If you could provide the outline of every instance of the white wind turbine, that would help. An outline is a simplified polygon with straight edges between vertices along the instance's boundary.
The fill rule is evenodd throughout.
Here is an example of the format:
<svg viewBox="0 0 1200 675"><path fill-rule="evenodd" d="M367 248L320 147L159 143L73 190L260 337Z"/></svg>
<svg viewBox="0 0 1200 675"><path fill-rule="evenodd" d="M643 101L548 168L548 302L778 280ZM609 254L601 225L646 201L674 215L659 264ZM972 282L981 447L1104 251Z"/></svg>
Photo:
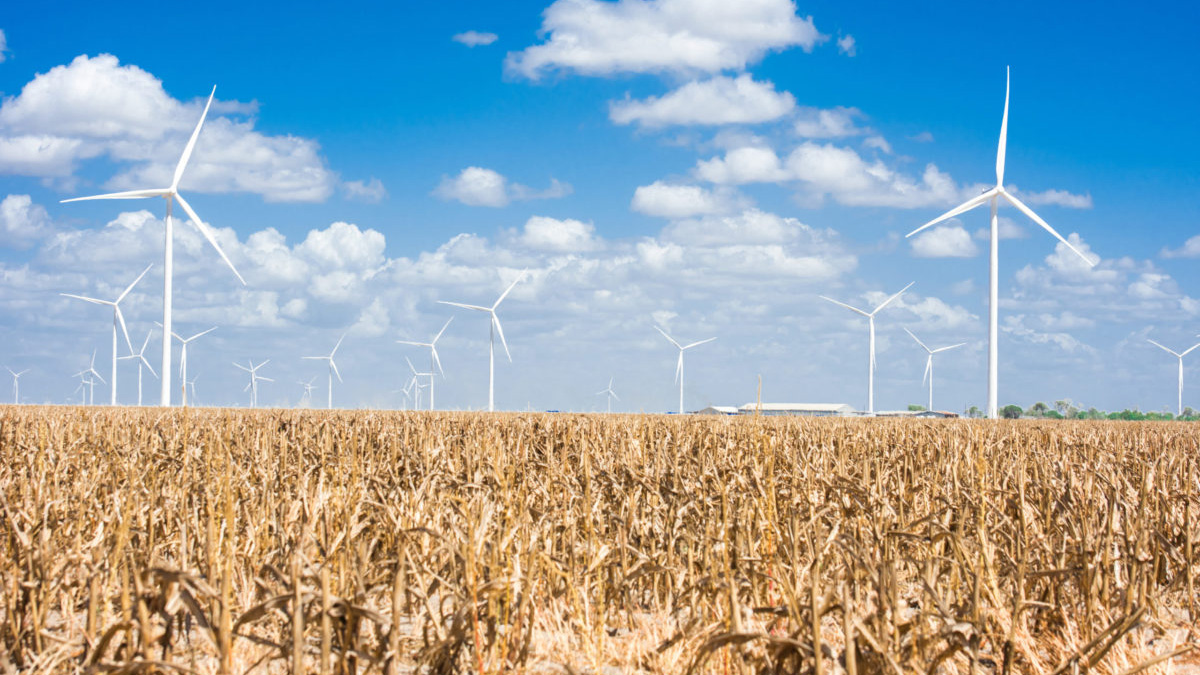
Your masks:
<svg viewBox="0 0 1200 675"><path fill-rule="evenodd" d="M1170 349L1153 340L1148 341L1178 358L1178 393L1177 416L1181 416L1183 409L1182 401L1184 377L1183 357L1200 346L1200 344L1195 345L1180 353Z"/></svg>
<svg viewBox="0 0 1200 675"><path fill-rule="evenodd" d="M491 307L487 307L444 301L438 301L439 303L477 311L490 313L489 354L489 395L488 408L489 412L494 411L494 342L495 336L498 332L508 358L511 363L511 355L508 349L500 323L496 314L496 309L511 291L524 277L528 270L523 270Z"/></svg>
<svg viewBox="0 0 1200 675"><path fill-rule="evenodd" d="M306 356L301 358L308 360L327 360L329 365L328 400L328 409L332 409L332 385L333 379L336 373L338 381L343 382L334 360L334 356L337 350L344 339L345 333L339 339L331 352L328 356Z"/></svg>
<svg viewBox="0 0 1200 675"><path fill-rule="evenodd" d="M190 391L190 399L193 406L198 405L198 400L196 396L195 383L199 376L193 376L190 380L186 380L185 384Z"/></svg>
<svg viewBox="0 0 1200 675"><path fill-rule="evenodd" d="M996 186L969 200L909 233L910 237L936 224L990 202L991 213L990 224L990 275L989 320L988 391L987 416L993 419L998 418L998 289L999 285L998 270L999 223L997 211L1001 197L1010 203L1070 249L1090 266L1096 265L1063 237L1023 202L1005 189L1003 184L1004 176L1009 98L1009 76L1006 68L1006 95L996 161Z"/></svg>
<svg viewBox="0 0 1200 675"><path fill-rule="evenodd" d="M412 378L409 384L410 387L415 387L415 400L414 409L420 410L421 406L421 389L429 387L432 393L432 383L434 375L432 370L428 373L418 372L410 359L406 355L405 360L409 366L412 373ZM429 379L429 384L422 384L420 378L426 375Z"/></svg>
<svg viewBox="0 0 1200 675"><path fill-rule="evenodd" d="M685 346L679 343L660 327L654 326L658 331L675 346L679 349L675 378L679 385L679 414L684 414L684 352L688 349L716 340L716 337L709 338L691 343Z"/></svg>
<svg viewBox="0 0 1200 675"><path fill-rule="evenodd" d="M610 381L606 389L599 391L594 395L608 395L607 404L608 402L607 410L608 414L612 412L611 407L612 400L615 399L619 400L619 398L613 389L613 378L610 378Z"/></svg>
<svg viewBox="0 0 1200 675"><path fill-rule="evenodd" d="M230 268L241 283L245 286L245 281L218 244L212 231L199 217L178 191L179 184L215 94L215 85L201 117L190 138L176 167L171 185L167 188L136 190L63 200L62 203L87 200L108 199L137 199L161 197L166 200L163 314L162 370L160 406L170 406L171 375L172 301L173 267L173 234L172 203L177 200L195 226Z"/></svg>
<svg viewBox="0 0 1200 675"><path fill-rule="evenodd" d="M212 327L185 339L172 331L172 336L181 342L180 370L181 390L181 402L183 406L187 406L187 387L189 383L187 379L187 363L188 347L189 343L204 335L216 330L217 326Z"/></svg>
<svg viewBox="0 0 1200 675"><path fill-rule="evenodd" d="M876 314L910 288L916 282L911 283L887 299L870 312L865 311L825 296L818 296L823 299L848 309L868 318L869 326L869 353L868 376L868 414L874 414L874 372L876 368L875 343L875 324L874 319Z"/></svg>
<svg viewBox="0 0 1200 675"><path fill-rule="evenodd" d="M30 371L26 369L19 372L15 372L6 366L6 368L13 377L13 401L14 405L19 404L19 380L20 376Z"/></svg>
<svg viewBox="0 0 1200 675"><path fill-rule="evenodd" d="M269 358L258 365L254 365L252 360L248 360L250 367L248 368L235 362L232 364L236 367L245 371L250 374L250 381L243 391L251 391L251 408L257 407L257 389L259 381L273 382L275 380L257 375L257 370L269 363Z"/></svg>
<svg viewBox="0 0 1200 675"><path fill-rule="evenodd" d="M300 406L303 407L306 401L310 407L312 404L312 392L314 388L313 382L317 378L313 377L307 382L301 381L297 381L304 389L304 393L300 401Z"/></svg>
<svg viewBox="0 0 1200 675"><path fill-rule="evenodd" d="M146 338L140 351L119 358L122 360L133 359L138 359L138 389L137 406L143 406L142 386L143 366L149 370L157 379L157 375L146 359L144 355L152 335L152 331L148 331Z"/></svg>
<svg viewBox="0 0 1200 675"><path fill-rule="evenodd" d="M76 392L80 393L82 405L88 405L87 389L90 379L86 379L80 375L80 383L76 389L72 393L72 397ZM72 400L68 399L68 403Z"/></svg>
<svg viewBox="0 0 1200 675"><path fill-rule="evenodd" d="M75 376L81 377L81 381L84 376L88 377L85 383L87 384L90 390L90 401L89 405L94 405L94 391L95 381L92 377L98 378L102 383L106 383L94 367L95 364L96 350L94 351L88 368L75 374Z"/></svg>
<svg viewBox="0 0 1200 675"><path fill-rule="evenodd" d="M451 317L433 339L428 343L399 340L396 343L425 347L429 347L431 354L430 379L429 385L430 393L429 409L433 411L435 404L434 396L435 396L433 371L435 367L444 377L444 373L436 347L437 342L454 319Z"/></svg>
<svg viewBox="0 0 1200 675"><path fill-rule="evenodd" d="M113 308L112 346L111 393L110 405L117 406L117 363L119 358L118 353L117 329L119 325L130 351L133 351L131 342L129 338L124 318L119 305L122 300L126 297L150 269L153 265L149 265L114 301L101 300L84 296L64 293L59 294L67 297L82 300L90 303L109 306Z"/></svg>
<svg viewBox="0 0 1200 675"><path fill-rule="evenodd" d="M960 347L966 344L965 342L935 349L930 349L909 330L906 328L903 329L927 352L928 356L922 382L924 384L926 379L928 379L929 389L929 395L928 410L933 411L933 355L940 352L946 351Z"/></svg>

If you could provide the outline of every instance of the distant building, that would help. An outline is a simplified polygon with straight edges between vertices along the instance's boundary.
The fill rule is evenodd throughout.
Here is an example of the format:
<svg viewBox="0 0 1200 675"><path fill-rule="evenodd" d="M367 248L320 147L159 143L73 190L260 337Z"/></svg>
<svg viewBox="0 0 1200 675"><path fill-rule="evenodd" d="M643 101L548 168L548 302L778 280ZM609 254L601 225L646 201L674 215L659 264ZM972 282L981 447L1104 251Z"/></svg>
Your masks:
<svg viewBox="0 0 1200 675"><path fill-rule="evenodd" d="M878 417L896 417L932 419L955 418L959 417L959 414L947 411L923 410L918 411L904 410L896 410L894 411L877 411L875 415Z"/></svg>
<svg viewBox="0 0 1200 675"><path fill-rule="evenodd" d="M750 415L759 414L769 416L846 416L854 413L854 408L847 404L815 403L764 403L760 404L748 403L738 408L738 412L743 415Z"/></svg>
<svg viewBox="0 0 1200 675"><path fill-rule="evenodd" d="M710 406L696 412L695 414L706 415L737 415L739 412L739 408L732 406Z"/></svg>

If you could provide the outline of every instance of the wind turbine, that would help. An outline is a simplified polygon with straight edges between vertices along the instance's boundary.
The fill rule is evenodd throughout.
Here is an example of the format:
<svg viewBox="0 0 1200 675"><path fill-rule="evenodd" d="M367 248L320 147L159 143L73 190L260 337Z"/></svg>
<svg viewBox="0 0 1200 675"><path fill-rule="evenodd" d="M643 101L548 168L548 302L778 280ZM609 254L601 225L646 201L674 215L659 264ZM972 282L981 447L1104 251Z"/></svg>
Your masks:
<svg viewBox="0 0 1200 675"><path fill-rule="evenodd" d="M129 338L124 318L120 309L119 304L132 290L150 269L153 265L149 265L114 301L107 301L78 295L63 293L59 294L67 297L82 300L90 303L109 306L113 307L112 350L112 365L111 376L113 380L111 384L111 405L117 405L117 372L118 352L117 329L119 325L129 348L129 352L133 351L131 342Z"/></svg>
<svg viewBox="0 0 1200 675"><path fill-rule="evenodd" d="M230 268L242 284L246 283L219 245L211 229L204 224L189 204L178 191L179 184L215 94L214 86L201 117L190 138L176 167L171 185L167 188L135 190L62 200L63 203L87 200L108 199L138 199L160 197L166 199L163 317L162 369L164 373L161 379L161 406L170 406L171 381L172 295L173 271L173 234L172 203L177 200L195 226Z"/></svg>
<svg viewBox="0 0 1200 675"><path fill-rule="evenodd" d="M313 381L317 378L313 377L308 382L300 381L296 382L305 388L300 403L301 407L307 399L309 407L312 403L312 392L314 388Z"/></svg>
<svg viewBox="0 0 1200 675"><path fill-rule="evenodd" d="M679 354L675 376L679 386L679 414L684 414L684 352L688 349L713 341L716 337L706 339L691 343L685 346L680 344L660 327L655 326L655 329L659 331L663 336L679 349Z"/></svg>
<svg viewBox="0 0 1200 675"><path fill-rule="evenodd" d="M119 358L122 360L133 359L138 359L138 390L137 405L141 407L143 402L142 391L142 383L143 365L157 378L157 375L144 356L145 351L152 335L152 331L149 331L140 351Z"/></svg>
<svg viewBox="0 0 1200 675"><path fill-rule="evenodd" d="M489 412L494 411L494 337L498 333L508 358L511 363L511 355L508 349L500 323L496 314L496 309L511 291L526 275L527 270L523 270L491 307L487 307L444 301L437 301L440 303L467 309L489 313L491 317L489 339L489 397L488 408Z"/></svg>
<svg viewBox="0 0 1200 675"><path fill-rule="evenodd" d="M1006 95L996 161L996 186L969 200L909 233L910 237L936 224L990 202L991 215L990 222L990 275L989 320L988 391L987 416L993 419L998 418L998 311L999 307L998 294L999 283L998 272L999 225L997 211L1001 197L1009 202L1075 253L1090 266L1095 266L1095 262L1089 259L1019 199L1005 189L1003 184L1004 176L1009 98L1009 75L1006 67Z"/></svg>
<svg viewBox="0 0 1200 675"><path fill-rule="evenodd" d="M72 393L73 396L75 392L79 392L81 396L82 405L88 405L87 392L87 386L90 380L85 378L80 375L80 384ZM71 402L69 398L67 402Z"/></svg>
<svg viewBox="0 0 1200 675"><path fill-rule="evenodd" d="M1147 341L1170 353L1178 358L1178 399L1177 416L1181 416L1183 408L1182 399L1183 392L1184 370L1182 360L1184 356L1197 348L1200 344L1195 345L1180 353L1172 350L1153 340Z"/></svg>
<svg viewBox="0 0 1200 675"><path fill-rule="evenodd" d="M431 412L435 407L434 395L435 397L433 371L435 366L440 373L444 376L444 371L440 362L436 348L436 344L454 318L451 317L433 339L428 343L398 340L397 343L418 346L429 347L431 354L430 379L430 400L429 405Z"/></svg>
<svg viewBox="0 0 1200 675"><path fill-rule="evenodd" d="M195 383L199 376L193 376L192 380L186 380L185 382L186 386L190 389L191 393L191 400L193 405L198 405L196 396L195 387Z"/></svg>
<svg viewBox="0 0 1200 675"><path fill-rule="evenodd" d="M924 384L926 379L928 379L929 387L929 399L928 410L933 411L933 355L937 353L950 350L965 345L965 342L952 345L931 350L910 331L906 328L903 329L928 353L928 356L922 382Z"/></svg>
<svg viewBox="0 0 1200 675"><path fill-rule="evenodd" d="M865 311L825 296L818 296L823 299L848 309L868 318L869 326L869 356L868 379L868 414L874 414L874 372L876 367L875 344L875 326L874 319L876 314L911 287L916 282L911 283L887 299L870 312Z"/></svg>
<svg viewBox="0 0 1200 675"><path fill-rule="evenodd" d="M607 388L594 394L597 395L608 395L608 403L607 412L612 413L611 406L612 401L615 397L619 401L619 397L613 390L613 378L611 378Z"/></svg>
<svg viewBox="0 0 1200 675"><path fill-rule="evenodd" d="M252 360L248 360L250 367L248 368L235 362L232 364L236 367L250 373L250 383L245 387L243 391L251 390L251 408L257 407L257 387L259 381L273 382L273 379L268 378L257 375L257 370L269 363L269 359L255 366Z"/></svg>
<svg viewBox="0 0 1200 675"><path fill-rule="evenodd" d="M19 404L19 377L30 370L26 369L19 372L15 372L6 366L6 368L13 377L13 393L14 391L13 401L14 405Z"/></svg>
<svg viewBox="0 0 1200 675"><path fill-rule="evenodd" d="M415 367L407 356L405 358L406 362L409 366L412 373L412 378L409 385L411 387L415 385L416 391L414 409L420 409L420 401L421 389L428 387L432 390L432 384L434 373L431 371L427 373L418 372ZM428 376L429 380L429 384L421 384L421 376Z"/></svg>
<svg viewBox="0 0 1200 675"><path fill-rule="evenodd" d="M332 384L335 373L338 381L343 382L334 360L334 356L337 350L344 339L345 335L344 333L328 356L306 356L301 358L312 360L328 360L329 364L328 404L327 407L332 410Z"/></svg>
<svg viewBox="0 0 1200 675"><path fill-rule="evenodd" d="M173 332L172 336L181 342L180 371L182 403L183 407L187 405L187 364L188 344L200 337L216 330L217 326L214 326L204 331L185 338Z"/></svg>
<svg viewBox="0 0 1200 675"><path fill-rule="evenodd" d="M94 389L95 381L92 376L99 379L102 383L106 383L94 367L96 354L96 349L94 351L88 368L77 373L74 375L82 378L86 375L89 379L85 382L89 386L90 392L90 405L94 405Z"/></svg>

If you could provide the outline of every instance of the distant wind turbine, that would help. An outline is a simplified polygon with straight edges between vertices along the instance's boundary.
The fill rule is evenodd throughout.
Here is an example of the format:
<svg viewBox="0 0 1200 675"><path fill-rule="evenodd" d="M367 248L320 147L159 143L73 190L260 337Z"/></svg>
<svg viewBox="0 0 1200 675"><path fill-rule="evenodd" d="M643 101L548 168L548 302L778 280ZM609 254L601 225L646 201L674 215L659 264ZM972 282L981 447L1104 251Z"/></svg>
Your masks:
<svg viewBox="0 0 1200 675"><path fill-rule="evenodd" d="M301 358L309 360L327 360L329 366L328 399L328 409L332 409L332 385L333 379L336 373L338 381L343 382L334 360L334 356L337 350L344 339L345 333L339 339L331 352L328 356L306 356Z"/></svg>
<svg viewBox="0 0 1200 675"><path fill-rule="evenodd" d="M435 396L433 371L435 367L444 377L444 372L436 348L436 344L454 318L451 317L433 339L428 343L399 340L396 343L426 347L430 348L431 357L430 374L430 396L429 407L431 411L434 410L435 404L434 396Z"/></svg>
<svg viewBox="0 0 1200 675"><path fill-rule="evenodd" d="M90 363L88 368L77 373L74 375L82 378L86 375L88 379L86 383L89 387L90 391L90 405L94 405L94 391L95 381L92 377L99 379L102 383L106 383L100 375L94 368L95 364L96 350L94 350L91 359Z"/></svg>
<svg viewBox="0 0 1200 675"><path fill-rule="evenodd" d="M161 406L170 406L171 381L172 297L173 269L173 231L172 208L173 201L178 201L195 226L230 268L241 283L245 286L245 281L218 244L212 231L199 217L178 191L179 184L195 145L215 93L214 86L201 117L190 138L176 167L171 185L167 188L136 190L62 200L63 203L87 200L108 199L137 199L161 197L166 200L163 316L162 369L164 373L161 379Z"/></svg>
<svg viewBox="0 0 1200 675"><path fill-rule="evenodd" d="M494 410L494 340L497 333L498 333L508 358L511 363L511 356L506 343L501 325L496 313L497 308L516 285L525 277L527 270L523 270L501 295L491 307L487 307L444 301L437 302L470 310L485 312L490 314L489 355L489 394L488 409L490 413Z"/></svg>
<svg viewBox="0 0 1200 675"><path fill-rule="evenodd" d="M434 375L432 371L427 373L418 372L410 359L406 355L405 360L412 374L412 378L409 384L410 387L415 387L415 402L414 409L421 409L421 389L429 387L432 393L432 383ZM429 379L429 384L422 384L420 378L426 375Z"/></svg>
<svg viewBox="0 0 1200 675"><path fill-rule="evenodd" d="M313 377L307 382L301 381L297 381L304 389L304 393L300 401L300 406L304 406L305 402L310 406L312 405L312 392L314 388L313 382L317 378Z"/></svg>
<svg viewBox="0 0 1200 675"><path fill-rule="evenodd" d="M870 312L865 311L825 296L818 296L823 299L848 309L868 318L869 324L869 356L868 379L868 413L874 414L874 372L876 367L875 344L875 326L874 319L876 314L910 288L916 282L911 283L887 299Z"/></svg>
<svg viewBox="0 0 1200 675"><path fill-rule="evenodd" d="M933 411L933 355L941 352L946 351L960 347L966 344L965 342L935 349L930 349L909 330L906 328L903 329L927 352L928 356L922 382L924 384L928 378L929 394L928 410Z"/></svg>
<svg viewBox="0 0 1200 675"><path fill-rule="evenodd" d="M184 381L186 385L190 391L190 400L193 406L198 406L198 400L196 395L195 383L199 376L194 376L189 380Z"/></svg>
<svg viewBox="0 0 1200 675"><path fill-rule="evenodd" d="M258 365L254 365L252 360L248 360L250 367L248 368L235 362L232 364L236 367L245 371L250 374L250 381L243 391L251 391L251 408L257 407L257 389L259 381L273 382L275 380L257 375L257 370L269 363L269 358Z"/></svg>
<svg viewBox="0 0 1200 675"><path fill-rule="evenodd" d="M139 407L143 405L142 386L143 366L149 370L157 379L157 375L146 359L144 355L152 335L152 331L148 331L146 338L140 351L126 356L120 357L121 360L138 359L138 389L137 404Z"/></svg>
<svg viewBox="0 0 1200 675"><path fill-rule="evenodd" d="M999 332L998 311L999 307L998 248L1000 235L997 211L1001 197L1009 202L1075 253L1091 267L1096 263L1089 259L1018 198L1006 190L1003 183L1004 176L1009 98L1009 76L1006 68L1006 95L996 161L996 186L969 200L909 233L910 237L936 224L990 202L991 213L990 226L990 270L988 388L987 417L994 419L998 417L998 338Z"/></svg>
<svg viewBox="0 0 1200 675"><path fill-rule="evenodd" d="M6 370L13 376L13 401L14 405L19 404L19 380L20 376L30 371L26 369L19 372L15 372L6 366Z"/></svg>
<svg viewBox="0 0 1200 675"><path fill-rule="evenodd" d="M684 352L694 347L716 340L716 337L709 338L691 343L685 346L678 342L659 326L654 327L659 332L675 346L679 349L675 378L679 385L679 413L684 414Z"/></svg>
<svg viewBox="0 0 1200 675"><path fill-rule="evenodd" d="M181 404L186 407L188 402L187 393L188 382L187 377L188 347L189 343L217 329L217 325L186 338L172 332L173 337L181 342L180 370L181 390Z"/></svg>
<svg viewBox="0 0 1200 675"><path fill-rule="evenodd" d="M619 400L619 398L613 389L613 378L611 378L607 388L596 393L595 395L608 395L607 404L608 402L607 410L608 414L612 412L611 405L613 398Z"/></svg>
<svg viewBox="0 0 1200 675"><path fill-rule="evenodd" d="M109 306L113 308L112 346L111 395L110 405L117 405L117 364L119 357L118 352L117 329L119 325L130 351L133 351L131 342L129 338L124 318L120 308L120 303L132 290L150 269L153 265L149 265L114 301L101 300L84 296L64 293L59 294L67 297L82 300L90 303Z"/></svg>
<svg viewBox="0 0 1200 675"><path fill-rule="evenodd" d="M1183 411L1182 397L1183 393L1184 376L1183 357L1200 346L1200 344L1195 345L1180 353L1172 350L1153 340L1147 341L1170 353L1178 358L1178 391L1177 416L1181 416Z"/></svg>

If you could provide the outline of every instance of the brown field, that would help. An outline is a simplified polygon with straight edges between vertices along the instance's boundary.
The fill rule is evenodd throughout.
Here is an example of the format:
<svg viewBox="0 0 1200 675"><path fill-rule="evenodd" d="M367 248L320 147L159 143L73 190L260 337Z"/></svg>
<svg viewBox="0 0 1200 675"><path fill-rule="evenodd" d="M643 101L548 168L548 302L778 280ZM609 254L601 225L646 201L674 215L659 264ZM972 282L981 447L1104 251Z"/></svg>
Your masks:
<svg viewBox="0 0 1200 675"><path fill-rule="evenodd" d="M105 409L0 407L0 672L323 672L752 673L1197 673L1197 539L1200 535L1200 427L1187 423L741 419L702 419L657 416Z"/></svg>

